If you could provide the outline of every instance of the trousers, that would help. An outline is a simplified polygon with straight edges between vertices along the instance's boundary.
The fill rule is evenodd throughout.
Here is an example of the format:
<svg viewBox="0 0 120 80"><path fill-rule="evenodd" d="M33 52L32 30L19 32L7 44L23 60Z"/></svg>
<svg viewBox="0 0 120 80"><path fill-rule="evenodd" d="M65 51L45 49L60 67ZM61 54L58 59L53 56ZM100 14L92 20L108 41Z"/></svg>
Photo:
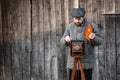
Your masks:
<svg viewBox="0 0 120 80"><path fill-rule="evenodd" d="M92 80L92 69L84 69L85 76L86 80ZM80 77L81 73L80 75L80 70L77 70L76 75L74 80L81 80L81 75ZM72 73L72 69L69 69L69 80L71 80L71 79L72 75L71 77Z"/></svg>

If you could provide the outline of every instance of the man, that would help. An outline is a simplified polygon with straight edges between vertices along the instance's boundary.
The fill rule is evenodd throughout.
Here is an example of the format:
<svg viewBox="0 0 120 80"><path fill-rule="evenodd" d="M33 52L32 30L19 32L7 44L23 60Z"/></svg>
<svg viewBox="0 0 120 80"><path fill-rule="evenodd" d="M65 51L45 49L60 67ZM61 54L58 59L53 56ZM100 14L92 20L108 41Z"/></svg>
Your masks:
<svg viewBox="0 0 120 80"><path fill-rule="evenodd" d="M61 39L60 42L61 40L61 44L68 46L70 46L70 42L73 40L84 40L86 43L86 51L85 55L86 54L85 58L82 59L81 62L82 60L82 64L85 74L86 80L92 80L92 71L95 66L95 61L96 59L94 51L94 46L97 46L101 44L102 40L101 35L100 37L100 33L98 29L98 26L86 19L85 19L84 15L85 17L85 9L83 8L74 8L71 13L71 15L73 18L73 22L68 25L65 30L64 34ZM69 77L71 80L71 75L73 67L74 57L71 57L69 52L68 56L67 67L69 70ZM84 35L86 27L87 24L91 25L94 31L89 35L90 41L87 40Z"/></svg>

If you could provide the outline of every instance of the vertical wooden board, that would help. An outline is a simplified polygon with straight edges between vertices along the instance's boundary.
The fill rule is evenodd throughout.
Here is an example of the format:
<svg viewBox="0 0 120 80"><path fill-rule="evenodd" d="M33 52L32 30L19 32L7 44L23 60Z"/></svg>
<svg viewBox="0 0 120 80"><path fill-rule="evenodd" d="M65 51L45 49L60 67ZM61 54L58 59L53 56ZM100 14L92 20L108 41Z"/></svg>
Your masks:
<svg viewBox="0 0 120 80"><path fill-rule="evenodd" d="M66 59L65 49L63 49L60 45L60 40L64 31L65 27L65 24L68 22L66 18L68 18L68 14L67 15L68 12L66 11L69 9L67 7L69 6L67 4L69 3L65 2L64 1L64 0L59 1L61 0L57 0L56 2L57 6L56 4L56 43L57 47L56 45L57 54L58 58L57 57L58 61L58 80L67 80L67 75L66 62L65 58ZM66 8L65 10L65 4L67 6ZM60 4L57 4L58 2ZM64 13L66 12L67 12L67 13Z"/></svg>
<svg viewBox="0 0 120 80"><path fill-rule="evenodd" d="M73 1L65 0L63 0L64 4L64 8L63 6L64 10L65 8L64 12L65 10L64 15L62 18L62 22L64 23L62 27L62 35L63 35L64 32L66 27L67 27L70 22L72 22L72 18L70 14L72 9L74 8L73 5ZM59 59L63 59L61 61L64 59L63 65L64 63L63 67L63 71L65 71L63 75L64 76L65 76L64 80L68 79L69 77L69 72L66 65L67 64L67 60L69 53L68 55L68 51L67 48L63 47L60 48L62 55L60 55L61 58ZM67 71L67 76L65 75L66 73ZM62 9L62 11L63 11L63 10ZM64 18L64 16L65 16L65 17ZM70 18L71 18L71 19L70 20ZM64 22L64 20L65 20L65 21ZM62 36L61 36L61 37L62 37Z"/></svg>
<svg viewBox="0 0 120 80"><path fill-rule="evenodd" d="M120 31L119 33L120 27L119 28L120 22L120 15L116 15L116 23L115 21L116 27L116 48L117 52L116 50L117 54L116 56L117 60L116 58L117 62L117 71L116 69L117 73L117 80L119 80L120 78L120 36L119 38Z"/></svg>
<svg viewBox="0 0 120 80"><path fill-rule="evenodd" d="M45 55L44 40L44 34L43 36L44 32L44 17L47 17L45 16L44 15L44 5L43 7L44 3L44 0L32 0L32 14L31 12L32 16L32 24L31 22L32 26L32 48L31 63L31 80L38 80L42 79L40 80L45 80L44 77L45 77L45 73L44 68L45 70L45 64L43 63L45 63L44 59L45 61L44 55Z"/></svg>
<svg viewBox="0 0 120 80"><path fill-rule="evenodd" d="M97 0L92 0L91 5L92 5L91 8L92 6L91 12L92 10L91 19L92 17L92 22L94 22L97 26L98 24L98 15L97 17L98 13L98 4L100 3L97 3ZM93 70L93 80L98 80L99 76L99 72L98 63L98 46L95 47L95 51L96 63L95 62L96 66Z"/></svg>
<svg viewBox="0 0 120 80"><path fill-rule="evenodd" d="M74 8L78 8L79 6L79 0L74 0L73 2Z"/></svg>
<svg viewBox="0 0 120 80"><path fill-rule="evenodd" d="M92 21L97 25L98 25L99 17L98 19L99 15L98 17L99 13L98 15L98 9L99 5L98 4L100 3L97 3L97 0L92 0L91 5L92 9L91 10L92 14L91 15Z"/></svg>
<svg viewBox="0 0 120 80"><path fill-rule="evenodd" d="M3 39L2 43L3 41L2 45L3 49L3 53L4 53L2 57L4 58L4 68L3 66L4 70L4 76L3 74L4 80L12 80L12 76L11 65L12 67L11 62L11 52L10 47L11 45L10 40L10 36L12 35L9 35L10 27L8 23L9 23L9 17L7 16L10 16L6 13L8 13L8 7L9 9L8 4L7 2L9 1L5 0L2 0L2 6L1 4L2 9L1 7L2 11L2 36L3 34L2 39L3 37L2 41Z"/></svg>
<svg viewBox="0 0 120 80"><path fill-rule="evenodd" d="M86 10L86 0L79 0L79 7L85 8Z"/></svg>
<svg viewBox="0 0 120 80"><path fill-rule="evenodd" d="M71 14L72 9L74 8L74 4L75 0L74 1L72 0L68 0L69 2L69 15L68 13L69 18L69 22L70 24L73 20Z"/></svg>
<svg viewBox="0 0 120 80"><path fill-rule="evenodd" d="M12 76L13 80L19 79L17 80L23 80L30 79L30 54L31 50L30 52L31 46L31 38L30 34L31 36L30 30L31 32L30 27L31 29L30 24L30 2L27 0L26 2L20 1L12 0L10 5L9 8L10 6L10 11L9 16L10 14L9 18L10 16L10 28L12 32L13 33L11 38L12 42L11 46L12 60Z"/></svg>
<svg viewBox="0 0 120 80"><path fill-rule="evenodd" d="M45 80L51 80L51 57L50 50L51 52L50 48L51 50L50 46L51 48L50 38L50 8L51 10L50 5L50 0L44 0L44 48L45 54L44 52L45 58Z"/></svg>
<svg viewBox="0 0 120 80"><path fill-rule="evenodd" d="M92 16L93 18L92 14L93 16L92 11L92 0L86 0L86 4L85 2L86 6L86 17L92 21L93 20Z"/></svg>
<svg viewBox="0 0 120 80"><path fill-rule="evenodd" d="M11 54L12 60L11 58L12 62L12 69L11 67L12 71L12 80L22 80L22 59L21 61L22 53L22 29L21 25L22 27L21 21L22 23L21 15L22 17L21 12L23 11L21 11L23 6L22 5L22 1L20 0L15 1L17 0L11 0L11 1L8 7L11 8L8 10L10 10L8 17L11 17L7 20L11 22L7 25L10 26L10 29L12 33L11 38Z"/></svg>
<svg viewBox="0 0 120 80"><path fill-rule="evenodd" d="M115 0L104 0L104 13L106 14L108 14L111 13L109 14L113 13L114 15L115 11Z"/></svg>
<svg viewBox="0 0 120 80"><path fill-rule="evenodd" d="M2 44L1 45L2 42L2 13L1 4L1 0L0 1L0 49L3 49L1 48ZM2 53L2 52L1 51L1 53Z"/></svg>
<svg viewBox="0 0 120 80"><path fill-rule="evenodd" d="M4 62L3 49L3 41L2 38L3 40L2 31L2 13L1 4L1 0L0 1L0 80L3 80L4 78Z"/></svg>
<svg viewBox="0 0 120 80"><path fill-rule="evenodd" d="M18 23L22 25L17 27L21 27L21 29L20 34L21 32L20 36L21 35L20 39L21 37L20 45L17 46L21 46L22 49L21 49L20 53L21 57L20 61L22 65L21 64L22 70L22 80L30 80L30 68L31 64L30 66L30 61L31 57L30 59L31 49L31 7L30 0L24 0L26 1L22 0L21 1L22 4L20 5L21 7L21 23ZM18 36L19 38L19 35Z"/></svg>
<svg viewBox="0 0 120 80"><path fill-rule="evenodd" d="M104 73L105 69L105 61L104 48L105 44L104 46L105 42L105 37L104 39L105 35L104 37L105 31L105 30L104 26L105 28L104 23L104 16L100 13L102 13L103 7L101 6L103 6L102 2L104 1L102 0L97 0L97 10L98 8L97 15L97 21L100 31L103 41L101 45L98 47L98 52L99 50L98 55L98 67L99 71L98 69L99 73L99 80L105 80L105 71Z"/></svg>
<svg viewBox="0 0 120 80"><path fill-rule="evenodd" d="M55 49L57 49L56 45L57 41L56 36L56 18L58 18L57 12L59 15L59 12L57 11L56 10L57 5L60 5L59 8L61 8L61 7L60 3L61 5L61 1L55 0L51 0L50 3L50 9L51 7L50 12L50 48L51 62L50 63L51 67L50 65L51 71L51 80L58 80L58 73L57 60L57 50Z"/></svg>
<svg viewBox="0 0 120 80"><path fill-rule="evenodd" d="M120 0L115 0L115 14L120 14L120 8L118 7L120 7L119 3L120 5Z"/></svg>
<svg viewBox="0 0 120 80"><path fill-rule="evenodd" d="M9 0L11 1L6 0L5 2L6 2L4 6L5 6L6 10L5 14L6 14L5 16L6 18L4 22L8 23L4 26L7 26L8 27L7 31L6 29L3 29L3 31L6 31L4 35L6 35L4 36L8 35L7 39L5 39L6 37L4 39L5 42L4 43L5 46L7 41L10 42L6 44L10 46L8 47L4 47L5 51L6 49L10 49L8 53L10 56L7 58L10 60L5 59L5 60L9 61L9 65L10 63L10 66L6 66L5 64L5 66L10 68L10 70L5 69L7 73L8 71L9 72L12 68L11 74L10 72L10 77L5 72L6 77L5 75L6 80L11 80L11 76L12 78L12 80L17 80L15 79L20 80L25 79L25 77L28 79L28 77L25 76L27 75L29 74L25 74L28 72L22 67L25 66L25 68L27 64L24 65L24 60L22 63L22 60L24 57L22 53L24 52L22 52L23 50L22 41L24 42L22 34L22 29L21 25L24 26L20 23L22 23L21 15L22 16L21 12L24 11L21 9L25 6L22 6L22 1L16 0L18 1L14 0ZM24 48L29 52L26 48L28 47ZM28 59L30 58L27 55ZM5 57L8 56L7 54ZM27 69L29 70L28 66ZM25 21L26 23L28 22L26 21ZM27 33L26 31L28 30L24 31ZM10 62L10 61L12 60L12 62ZM26 39L28 36L27 34L27 36ZM8 34L7 32L8 30ZM6 61L5 62L6 65ZM22 75L23 74L25 75Z"/></svg>
<svg viewBox="0 0 120 80"><path fill-rule="evenodd" d="M106 36L105 34L106 39L105 42L106 40L105 44L106 42L105 47L105 65L106 79L109 80L116 80L116 53L115 49L116 51L115 47L116 49L115 42L115 16L113 15L106 15L105 18L105 22L106 32Z"/></svg>
<svg viewBox="0 0 120 80"><path fill-rule="evenodd" d="M65 12L64 11L65 15L64 13L65 17L64 15L65 19L65 25L69 24L69 13L70 15L69 10L70 12L69 7L69 0L65 0L63 1L64 3L64 9L62 11L64 10Z"/></svg>
<svg viewBox="0 0 120 80"><path fill-rule="evenodd" d="M93 0L92 3L92 9L93 23L94 21L97 26L98 24L98 28L100 31L101 35L103 39L103 41L101 45L95 48L95 53L97 53L96 56L97 57L96 62L96 67L94 71L94 75L93 76L95 80L105 80L105 72L104 74L105 68L104 69L105 62L105 60L104 57L105 59L104 54L104 44L103 46L104 42L103 33L104 35L103 31L103 27L104 23L103 24L104 21L102 13L101 15L102 11L102 8L103 10L102 5L102 1L100 0Z"/></svg>

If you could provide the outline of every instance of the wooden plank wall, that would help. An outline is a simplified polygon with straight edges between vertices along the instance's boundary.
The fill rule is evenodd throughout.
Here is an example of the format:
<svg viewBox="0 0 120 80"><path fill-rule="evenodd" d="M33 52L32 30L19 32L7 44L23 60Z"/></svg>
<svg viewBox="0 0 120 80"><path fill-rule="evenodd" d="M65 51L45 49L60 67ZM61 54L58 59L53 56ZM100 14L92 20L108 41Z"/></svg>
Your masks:
<svg viewBox="0 0 120 80"><path fill-rule="evenodd" d="M115 22L116 30L116 58L117 56L116 61L116 65L117 63L116 69L116 73L117 75L116 76L117 80L119 80L120 78L120 68L119 70L120 64L120 48L119 50L120 46L120 37L119 36L120 32L119 34L120 29L119 25L120 27L120 15L116 15L115 18L116 16L115 20L116 24ZM120 2L119 0L118 0L116 0L116 13L119 13L120 11L119 7L118 9Z"/></svg>
<svg viewBox="0 0 120 80"><path fill-rule="evenodd" d="M4 65L3 53L2 50L3 52L3 48L2 37L3 39L2 34L2 18L1 5L1 0L0 3L0 80L3 80L4 76L3 70L4 68L3 64Z"/></svg>
<svg viewBox="0 0 120 80"><path fill-rule="evenodd" d="M106 31L107 29L105 36L106 34L106 40L105 44L106 42L105 49L106 47L105 52L105 63L106 61L105 66L106 74L108 75L105 77L110 79L108 80L116 80L116 76L115 78L116 74L116 54L115 50L116 52L115 48L116 50L115 41L115 16L113 15L106 15L105 19L106 23L105 21ZM112 24L107 24L111 22L112 22Z"/></svg>
<svg viewBox="0 0 120 80"><path fill-rule="evenodd" d="M30 73L31 63L30 65L31 59L30 60L31 50L31 18L30 1L28 0L3 0L2 3L2 9L3 15L2 13L3 20L2 18L3 24L2 30L3 36L3 47L4 69L5 76L3 80L30 80Z"/></svg>
<svg viewBox="0 0 120 80"><path fill-rule="evenodd" d="M103 42L101 46L95 48L97 58L96 63L97 65L93 73L93 80L119 80L120 78L120 62L119 57L120 53L119 49L120 47L119 34L120 16L118 10L119 10L118 5L113 6L116 10L113 11L117 12L117 15L112 14L107 14L103 15L104 12L105 14L105 10L109 11L105 3L107 1L103 0L0 0L0 13L0 80L68 80L68 72L69 72L66 67L67 57L67 48L63 47L60 46L60 42L59 41L63 34L66 26L71 22L72 22L72 18L70 15L71 10L75 7L79 7L80 6L85 8L86 10L86 17L98 25L101 31L103 39ZM112 0L108 2L114 1L117 5L120 2L117 0Z"/></svg>
<svg viewBox="0 0 120 80"><path fill-rule="evenodd" d="M117 76L116 74L117 80L119 80L120 78L120 68L119 70L120 64L120 48L119 50L120 46L120 37L119 36L120 32L119 34L120 29L119 24L120 26L120 15L117 15L116 18L116 58L117 56L116 61L116 65L117 63L116 68L116 72Z"/></svg>

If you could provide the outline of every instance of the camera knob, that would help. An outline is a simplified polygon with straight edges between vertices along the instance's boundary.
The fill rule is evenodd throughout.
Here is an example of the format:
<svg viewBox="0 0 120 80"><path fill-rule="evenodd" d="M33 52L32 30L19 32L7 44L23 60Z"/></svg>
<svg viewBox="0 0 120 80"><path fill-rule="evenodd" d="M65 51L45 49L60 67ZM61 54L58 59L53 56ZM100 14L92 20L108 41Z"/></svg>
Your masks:
<svg viewBox="0 0 120 80"><path fill-rule="evenodd" d="M79 46L75 46L76 51L79 51L80 49L80 47Z"/></svg>

